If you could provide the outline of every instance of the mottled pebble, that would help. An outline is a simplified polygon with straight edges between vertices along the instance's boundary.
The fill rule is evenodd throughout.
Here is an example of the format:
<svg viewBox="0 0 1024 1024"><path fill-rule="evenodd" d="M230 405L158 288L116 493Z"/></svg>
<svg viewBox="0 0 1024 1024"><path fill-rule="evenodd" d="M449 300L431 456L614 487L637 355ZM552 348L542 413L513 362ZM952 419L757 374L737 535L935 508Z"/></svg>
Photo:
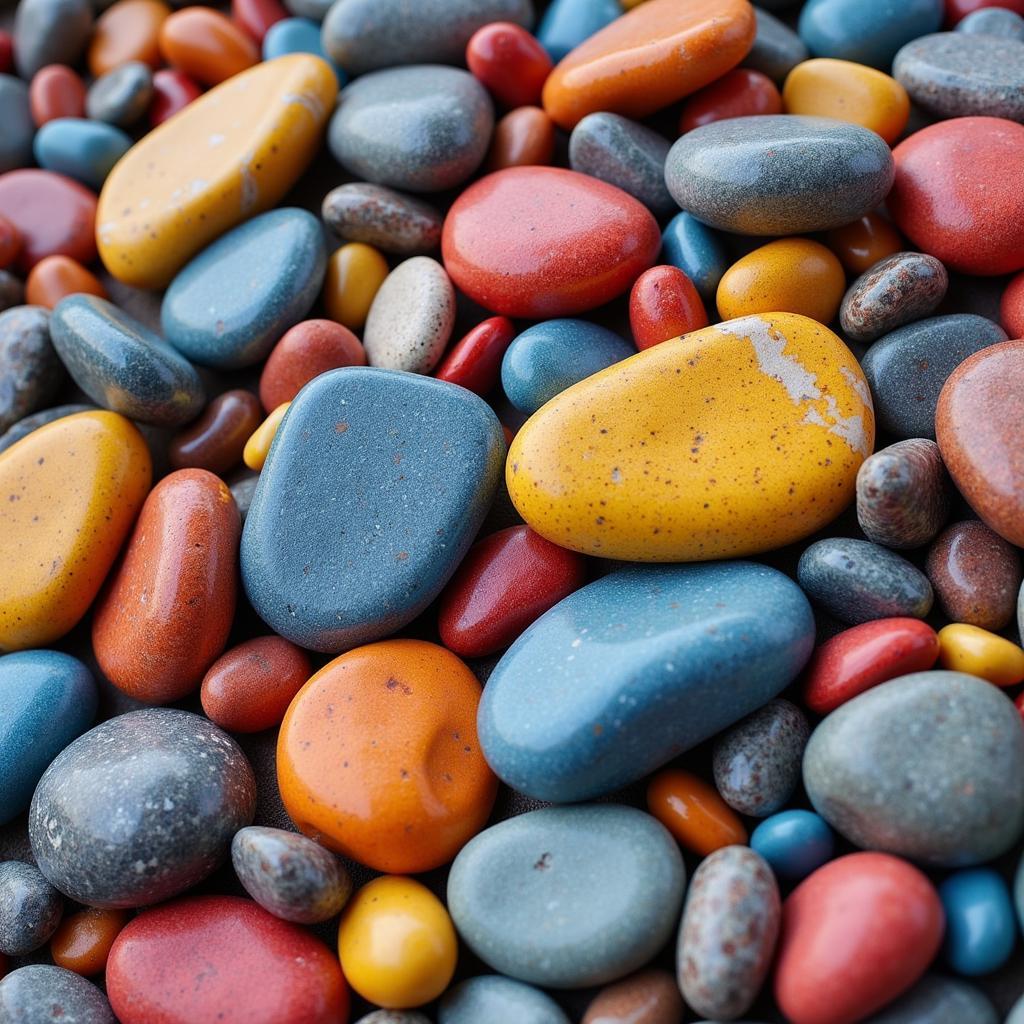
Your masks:
<svg viewBox="0 0 1024 1024"><path fill-rule="evenodd" d="M485 975L468 979L450 989L441 1001L438 1012L438 1024L481 1024L484 1020L490 1024L569 1024L569 1019L549 995L530 985L499 975Z"/></svg>
<svg viewBox="0 0 1024 1024"><path fill-rule="evenodd" d="M77 974L56 966L36 964L19 968L0 981L0 1019L21 1024L117 1024L107 998L94 984Z"/></svg>
<svg viewBox="0 0 1024 1024"><path fill-rule="evenodd" d="M88 117L122 127L128 127L136 123L149 108L153 95L153 73L148 65L140 61L130 61L102 75L90 86L86 98L86 112Z"/></svg>
<svg viewBox="0 0 1024 1024"><path fill-rule="evenodd" d="M353 182L336 187L325 196L322 206L322 217L327 226L343 240L370 244L382 251L402 256L410 256L428 253L440 246L442 217L436 208L424 201L383 186L365 182Z"/></svg>
<svg viewBox="0 0 1024 1024"><path fill-rule="evenodd" d="M12 860L0 862L0 953L9 956L24 956L42 947L49 939L58 926L63 910L63 901L60 894L33 864Z"/></svg>
<svg viewBox="0 0 1024 1024"><path fill-rule="evenodd" d="M64 371L50 338L50 316L48 310L35 306L17 306L0 313L0 432L6 432L20 420L34 412L53 398L64 380Z"/></svg>

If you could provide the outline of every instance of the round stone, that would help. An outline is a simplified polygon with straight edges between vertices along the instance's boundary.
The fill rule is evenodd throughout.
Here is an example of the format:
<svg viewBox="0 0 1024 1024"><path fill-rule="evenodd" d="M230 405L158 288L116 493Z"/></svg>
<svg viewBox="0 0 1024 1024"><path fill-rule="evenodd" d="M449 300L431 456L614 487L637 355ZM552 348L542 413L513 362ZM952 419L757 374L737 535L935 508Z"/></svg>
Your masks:
<svg viewBox="0 0 1024 1024"><path fill-rule="evenodd" d="M438 1024L480 1024L483 1020L495 1024L504 1021L517 1024L569 1024L569 1019L550 996L525 983L497 975L475 977L462 982L449 990L442 1000L438 1012Z"/></svg>
<svg viewBox="0 0 1024 1024"><path fill-rule="evenodd" d="M973 11L960 21L955 28L957 32L1015 39L1024 41L1024 17L1015 11L1000 7L985 7Z"/></svg>
<svg viewBox="0 0 1024 1024"><path fill-rule="evenodd" d="M31 953L43 946L57 929L63 910L63 901L60 894L32 864L15 861L0 862L0 954L7 956L23 956Z"/></svg>
<svg viewBox="0 0 1024 1024"><path fill-rule="evenodd" d="M118 1024L106 997L92 982L69 970L51 965L36 964L22 967L10 973L0 981L0 1019L36 1024Z"/></svg>

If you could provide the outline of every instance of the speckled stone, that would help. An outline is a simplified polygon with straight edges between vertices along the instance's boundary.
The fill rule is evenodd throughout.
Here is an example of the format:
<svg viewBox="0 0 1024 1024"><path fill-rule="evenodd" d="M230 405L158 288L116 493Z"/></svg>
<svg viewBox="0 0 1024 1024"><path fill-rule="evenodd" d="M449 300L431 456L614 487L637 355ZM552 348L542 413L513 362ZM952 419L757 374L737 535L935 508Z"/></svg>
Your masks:
<svg viewBox="0 0 1024 1024"><path fill-rule="evenodd" d="M29 836L37 863L51 883L77 901L98 907L136 907L161 902L207 877L227 855L232 835L254 818L256 794L253 772L240 748L228 735L200 715L168 708L149 708L110 719L74 741L49 766L36 789L29 812Z"/></svg>
<svg viewBox="0 0 1024 1024"><path fill-rule="evenodd" d="M999 7L988 7L976 10L969 14L956 25L955 31L963 33L994 36L1009 39L1024 40L1024 18L1017 12Z"/></svg>
<svg viewBox="0 0 1024 1024"><path fill-rule="evenodd" d="M755 817L766 817L783 808L789 801L799 783L802 755L811 730L806 717L797 706L784 699L775 699L732 727L716 743L713 756L713 771L716 788L727 804L740 813Z"/></svg>
<svg viewBox="0 0 1024 1024"><path fill-rule="evenodd" d="M14 27L14 51L17 70L22 79L30 81L36 72L46 65L57 64L75 65L90 36L93 23L93 9L89 0L20 0L17 6Z"/></svg>
<svg viewBox="0 0 1024 1024"><path fill-rule="evenodd" d="M0 981L0 1020L27 1024L117 1024L106 996L93 983L73 972L56 966L36 964L19 968Z"/></svg>
<svg viewBox="0 0 1024 1024"><path fill-rule="evenodd" d="M434 65L421 65L374 72L358 79L343 90L328 129L328 145L335 158L353 175L375 183L416 192L438 192L463 183L479 166L487 152L494 121L492 102L480 82L464 70Z"/></svg>
<svg viewBox="0 0 1024 1024"><path fill-rule="evenodd" d="M854 281L845 294L840 309L840 321L843 331L855 341L869 342L905 324L930 315L944 298L948 285L948 275L942 263L933 257L921 253L900 252L881 260Z"/></svg>
<svg viewBox="0 0 1024 1024"><path fill-rule="evenodd" d="M259 479L259 474L252 474L230 483L230 489L243 524L248 513Z"/></svg>
<svg viewBox="0 0 1024 1024"><path fill-rule="evenodd" d="M684 1013L682 997L674 977L666 971L658 968L651 968L639 972L603 989L588 1007L580 1024L682 1024Z"/></svg>
<svg viewBox="0 0 1024 1024"><path fill-rule="evenodd" d="M806 45L798 34L772 14L755 5L756 31L754 43L750 51L743 61L742 66L760 71L781 86L789 72L798 64L808 59L809 53Z"/></svg>
<svg viewBox="0 0 1024 1024"><path fill-rule="evenodd" d="M438 1024L480 1024L484 1021L494 1024L569 1024L569 1019L550 997L538 989L519 981L497 975L486 975L468 979L450 989L442 999L438 1012Z"/></svg>
<svg viewBox="0 0 1024 1024"><path fill-rule="evenodd" d="M24 286L21 280L12 273L6 270L0 270L0 313L24 303Z"/></svg>
<svg viewBox="0 0 1024 1024"><path fill-rule="evenodd" d="M34 412L54 397L64 380L64 371L50 338L50 315L48 310L37 306L17 306L0 313L0 431L5 432L21 419Z"/></svg>
<svg viewBox="0 0 1024 1024"><path fill-rule="evenodd" d="M903 995L876 1014L866 1019L862 1024L998 1024L999 1018L989 999L976 987L961 979L928 974Z"/></svg>
<svg viewBox="0 0 1024 1024"><path fill-rule="evenodd" d="M21 956L34 952L47 942L58 926L63 910L63 901L60 894L32 864L12 860L0 862L0 953L9 956Z"/></svg>
<svg viewBox="0 0 1024 1024"><path fill-rule="evenodd" d="M355 1024L432 1024L429 1018L423 1014L416 1011L406 1010L391 1010L381 1009L374 1011L359 1019Z"/></svg>
<svg viewBox="0 0 1024 1024"><path fill-rule="evenodd" d="M428 374L439 361L447 346L455 320L455 289L442 265L431 257L417 256L402 262L385 279L374 298L368 314L363 336L363 343L369 365L378 368Z"/></svg>
<svg viewBox="0 0 1024 1024"><path fill-rule="evenodd" d="M411 256L429 253L440 245L442 218L438 210L427 202L383 186L365 182L353 182L336 187L325 196L322 206L322 216L329 229L346 241L367 243L382 251L402 256Z"/></svg>
<svg viewBox="0 0 1024 1024"><path fill-rule="evenodd" d="M968 866L994 859L1016 843L1024 826L1024 789L1006 783L1024 774L1024 734L1017 709L996 687L976 677L954 672L933 671L908 675L872 688L833 711L813 733L804 756L804 783L814 808L840 833L860 848L889 852L934 867Z"/></svg>
<svg viewBox="0 0 1024 1024"><path fill-rule="evenodd" d="M883 429L899 438L935 438L935 416L939 395L946 380L956 367L973 353L1007 339L1005 332L993 321L974 314L953 314L916 321L884 336L871 347L861 363L870 387L879 424Z"/></svg>
<svg viewBox="0 0 1024 1024"><path fill-rule="evenodd" d="M30 111L28 86L13 75L0 74L0 122L4 127L0 139L0 173L32 165L32 143L35 127Z"/></svg>
<svg viewBox="0 0 1024 1024"><path fill-rule="evenodd" d="M499 972L530 983L557 988L575 988L613 981L647 963L665 945L677 922L685 881L685 868L676 843L658 820L634 808L610 804L540 809L512 818L483 830L463 848L453 863L447 885L447 906L460 936L475 954ZM552 914L552 900L560 912Z"/></svg>
<svg viewBox="0 0 1024 1024"><path fill-rule="evenodd" d="M122 127L128 127L136 123L149 108L153 95L153 74L148 65L139 61L130 61L99 77L89 88L86 97L86 112L88 117Z"/></svg>
<svg viewBox="0 0 1024 1024"><path fill-rule="evenodd" d="M698 1013L727 1020L736 1018L750 1008L767 976L779 931L782 899L772 870L761 856L746 846L727 846L712 853L701 862L690 883L677 943L676 960L678 984L687 1003Z"/></svg>
<svg viewBox="0 0 1024 1024"><path fill-rule="evenodd" d="M679 206L705 223L727 231L755 235L784 235L818 231L849 224L877 206L886 197L894 178L894 163L888 145L875 133L859 126L824 118L795 115L772 115L734 118L708 124L685 134L672 146L666 164L666 184Z"/></svg>
<svg viewBox="0 0 1024 1024"><path fill-rule="evenodd" d="M10 427L0 438L0 453L38 428L57 419L76 414L80 412L95 411L96 406L88 404L69 404L46 409L23 418Z"/></svg>
<svg viewBox="0 0 1024 1024"><path fill-rule="evenodd" d="M905 45L894 58L893 75L906 89L913 101L926 110L945 118L969 116L989 116L1024 122L1024 41L1017 38L947 32L924 36Z"/></svg>
<svg viewBox="0 0 1024 1024"><path fill-rule="evenodd" d="M232 864L239 879L250 896L271 913L285 920L305 924L326 921L340 912L352 893L352 881L342 863L326 849L302 835L276 828L249 826L236 832L231 845Z"/></svg>
<svg viewBox="0 0 1024 1024"><path fill-rule="evenodd" d="M77 385L99 405L137 421L162 426L178 426L194 418L201 410L205 401L204 387L194 367L158 336L111 302L91 295L74 294L59 302L50 316L50 333L55 349Z"/></svg>
<svg viewBox="0 0 1024 1024"><path fill-rule="evenodd" d="M585 116L572 131L569 143L569 159L571 168L619 187L640 201L658 217L669 215L676 210L676 205L665 184L665 162L671 145L662 135L643 125L615 113L599 112Z"/></svg>

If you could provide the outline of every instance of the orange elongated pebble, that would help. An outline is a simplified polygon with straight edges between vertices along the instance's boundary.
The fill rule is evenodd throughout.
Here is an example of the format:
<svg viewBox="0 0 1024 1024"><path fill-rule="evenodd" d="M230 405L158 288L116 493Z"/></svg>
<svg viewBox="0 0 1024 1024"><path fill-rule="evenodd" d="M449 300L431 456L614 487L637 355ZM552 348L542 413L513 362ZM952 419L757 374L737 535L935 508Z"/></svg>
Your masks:
<svg viewBox="0 0 1024 1024"><path fill-rule="evenodd" d="M167 62L199 82L210 86L218 84L251 67L260 61L259 51L254 41L241 28L220 12L201 7L189 7L171 14L161 25L159 36L160 51Z"/></svg>
<svg viewBox="0 0 1024 1024"><path fill-rule="evenodd" d="M130 915L126 910L114 909L87 908L64 918L51 940L50 949L53 960L57 966L84 976L96 975L104 970L111 947L121 930L128 922Z"/></svg>
<svg viewBox="0 0 1024 1024"><path fill-rule="evenodd" d="M53 255L43 259L31 270L26 281L26 303L52 309L66 296L77 293L85 293L107 299L107 293L101 282L77 260L65 255Z"/></svg>
<svg viewBox="0 0 1024 1024"><path fill-rule="evenodd" d="M747 842L747 833L740 819L725 802L714 787L697 776L683 770L665 769L654 776L648 785L647 804L651 813L662 822L683 846L703 856L723 847Z"/></svg>

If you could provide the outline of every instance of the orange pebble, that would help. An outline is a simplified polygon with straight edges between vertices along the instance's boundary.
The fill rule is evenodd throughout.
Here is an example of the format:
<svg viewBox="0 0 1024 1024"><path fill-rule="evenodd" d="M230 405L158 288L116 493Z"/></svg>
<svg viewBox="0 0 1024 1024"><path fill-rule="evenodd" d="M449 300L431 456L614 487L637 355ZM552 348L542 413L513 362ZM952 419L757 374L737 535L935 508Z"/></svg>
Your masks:
<svg viewBox="0 0 1024 1024"><path fill-rule="evenodd" d="M41 68L32 78L29 88L29 99L31 116L36 126L40 127L52 120L65 117L80 118L85 116L86 87L80 76L70 67L60 64L52 64Z"/></svg>
<svg viewBox="0 0 1024 1024"><path fill-rule="evenodd" d="M22 245L21 236L15 225L0 213L0 269L4 269L11 265L20 252Z"/></svg>
<svg viewBox="0 0 1024 1024"><path fill-rule="evenodd" d="M747 833L740 819L725 802L714 787L695 775L681 770L664 769L651 779L647 792L648 809L673 835L681 845L705 857L724 846L747 843Z"/></svg>
<svg viewBox="0 0 1024 1024"><path fill-rule="evenodd" d="M130 915L126 910L87 908L64 918L51 940L51 954L54 962L57 966L84 976L96 975L104 970L110 950L117 936L127 923Z"/></svg>
<svg viewBox="0 0 1024 1024"><path fill-rule="evenodd" d="M45 258L35 265L26 279L26 300L28 304L41 306L52 309L66 296L77 293L86 293L106 299L108 294L100 281L80 263L71 257L62 255L53 255Z"/></svg>
<svg viewBox="0 0 1024 1024"><path fill-rule="evenodd" d="M509 167L550 164L555 145L554 124L543 110L534 106L523 106L509 112L498 121L495 128L487 160L487 169L492 171Z"/></svg>
<svg viewBox="0 0 1024 1024"><path fill-rule="evenodd" d="M261 59L257 45L241 28L224 15L216 11L196 6L177 11L165 20L160 28L159 43L160 51L168 63L197 81L209 86L218 84L256 64Z"/></svg>
<svg viewBox="0 0 1024 1024"><path fill-rule="evenodd" d="M88 51L87 60L90 71L95 78L131 61L144 62L156 71L162 62L159 45L159 36L162 25L171 13L171 8L161 0L117 0L97 20Z"/></svg>
<svg viewBox="0 0 1024 1024"><path fill-rule="evenodd" d="M882 259L906 248L899 233L888 220L876 213L869 213L851 224L829 231L826 236L826 242L848 271L855 274L861 274Z"/></svg>

